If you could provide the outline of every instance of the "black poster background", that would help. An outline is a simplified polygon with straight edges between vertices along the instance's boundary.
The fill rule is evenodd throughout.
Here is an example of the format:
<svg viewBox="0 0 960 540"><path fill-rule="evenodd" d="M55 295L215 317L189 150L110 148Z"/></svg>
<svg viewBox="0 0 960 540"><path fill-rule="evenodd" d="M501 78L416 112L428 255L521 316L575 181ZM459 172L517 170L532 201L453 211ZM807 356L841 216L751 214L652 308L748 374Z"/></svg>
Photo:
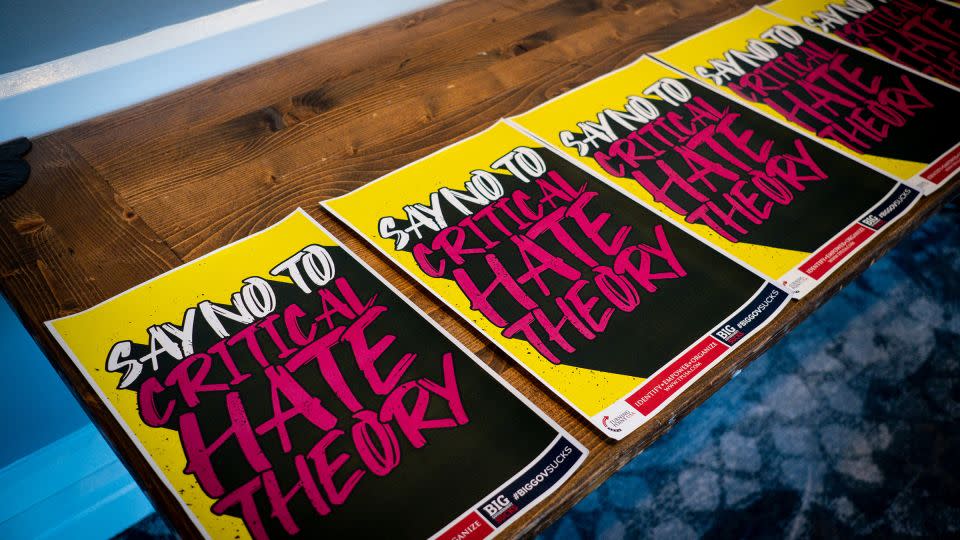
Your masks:
<svg viewBox="0 0 960 540"><path fill-rule="evenodd" d="M346 277L362 302L376 294L376 304L389 309L365 330L370 344L389 334L397 336L377 365L383 374L407 351L418 354L400 383L423 377L443 383L441 360L444 353L452 352L459 390L469 422L458 427L423 431L428 444L418 449L412 447L399 429L393 426L400 444L401 463L384 478L367 472L342 506L334 506L330 515L318 516L301 490L290 502L291 512L301 529L298 538L427 538L533 461L557 435L557 431L499 383L341 247L324 246L335 262L338 277ZM351 412L343 406L324 381L315 365L305 365L292 376L340 419L336 428L346 432L326 451L331 460L343 451L352 455L335 477L338 487L362 464L350 439ZM293 448L291 454L284 454L275 430L258 437L285 493L298 481L292 455L307 453L325 433L300 416L287 423ZM252 425L257 426L272 417L270 385L250 353L233 355L240 370L255 375L234 387L241 395ZM228 494L255 476L234 440L214 453L213 465ZM348 344L340 343L333 353L352 390L368 410L379 411L385 397L373 394L356 365ZM201 403L194 411L208 444L230 427L222 393L200 394ZM309 315L323 312L319 295L302 293L295 285L273 281L272 285L277 295L277 314L292 302L297 304ZM269 504L261 489L258 493L259 511L270 537L288 537L278 520L271 518ZM427 417L451 417L445 402L434 396ZM220 339L211 333L195 336L195 351L204 351ZM206 380L210 383L230 381L230 376L218 361ZM276 359L279 352L267 337L259 340L268 358ZM176 430L176 418L187 409L180 404L166 427ZM161 381L174 363L162 363L158 377ZM325 323L318 324L317 339L327 332ZM134 355L145 353L148 348L137 344ZM241 517L238 505L228 514ZM226 326L232 334L243 326ZM348 324L348 319L339 316L337 323ZM335 291L333 281L326 288Z"/></svg>
<svg viewBox="0 0 960 540"><path fill-rule="evenodd" d="M875 5L874 10L830 31L849 42L872 50L892 60L956 85L960 83L960 74L956 70L960 52L956 47L960 40L960 7L935 0L896 0L888 3ZM952 28L952 35L940 34L934 37L926 29L918 31L912 24L921 20L935 21L937 25ZM879 30L890 20L902 19L902 23L897 29L884 32ZM923 40L912 45L909 38L900 35L901 30L908 34L916 32ZM856 30L864 25L869 29L862 33ZM892 13L894 17L886 17L887 13Z"/></svg>
<svg viewBox="0 0 960 540"><path fill-rule="evenodd" d="M818 166L824 170L829 177L822 181L806 183L804 192L793 190L794 199L787 205L774 204L771 215L761 224L754 224L741 217L737 220L747 229L747 234L731 231L739 241L764 246L812 253L878 203L898 182L733 100L684 77L675 77L695 97L705 101L718 111L739 115L731 126L737 134L751 129L754 133L749 146L757 150L761 143L769 140L774 142L770 154L797 154L794 141L799 140ZM695 173L679 153L668 150L660 159L685 178ZM731 206L722 197L731 182L714 176L710 178L719 188L716 194L701 186L699 191L722 208ZM706 145L699 145L695 152L740 174L744 180L750 179L747 174L732 166L718 153ZM701 204L679 188L672 188L668 194L684 209L693 210ZM655 163L650 161L640 170L658 185L664 184L664 175ZM731 143L725 143L723 148L749 165L753 161ZM661 107L689 119L693 116L682 104L674 108L662 102ZM626 137L631 131L612 121L611 126L619 138ZM609 152L610 144L601 143L600 149L591 147L590 158L598 151ZM753 164L756 169L763 170L763 164ZM628 180L630 167L625 165ZM619 160L611 160L612 164L617 165ZM770 200L762 196L761 201Z"/></svg>
<svg viewBox="0 0 960 540"><path fill-rule="evenodd" d="M658 225L663 227L670 244L687 273L683 278L656 281L658 289L654 294L638 288L641 299L639 307L629 313L616 311L605 330L592 341L585 340L577 331L567 328L562 333L577 349L570 354L555 346L551 349L566 365L639 377L648 377L707 333L755 294L765 281L684 231L548 149L530 146L547 164L547 174L554 170L575 189L585 186L598 194L586 207L590 217L606 211L612 214L600 235L608 239L622 226L633 226L624 246L640 243L657 246L652 228ZM502 242L488 252L496 255L514 277L526 271L518 248L485 220L476 222L486 235ZM535 242L581 272L586 280L593 275L591 268L573 256L550 234L541 234ZM501 199L509 199L516 190L530 195L532 206L541 196L541 189L535 182L525 183L510 174L500 172L497 176L506 192ZM493 273L483 259L486 254L466 254L463 267L481 287L493 280ZM519 319L527 311L500 288L489 301L510 322ZM546 298L532 281L521 285L554 322L563 316L552 299ZM602 253L581 231L569 225L566 230L588 254L603 265L612 265L612 258ZM552 293L562 295L573 283L548 271L542 277ZM598 315L609 306L592 282L582 292L581 297L601 296L594 310ZM437 233L422 229L424 243L429 245ZM670 271L665 261L654 261L654 271ZM496 156L478 156L477 163L492 161ZM405 228L408 222L398 219L397 228ZM412 241L405 249L410 251L416 242ZM449 271L442 279L452 279Z"/></svg>
<svg viewBox="0 0 960 540"><path fill-rule="evenodd" d="M878 58L851 46L825 36L801 26L788 26L803 36L804 43L813 43L828 51L841 53L849 57L842 64L849 70L859 68L863 70L860 80L869 81L878 75L881 79L881 87L902 86L901 78L907 78L934 107L919 110L901 127L890 126L889 132L883 140L872 144L864 154L928 164L934 161L957 143L955 123L960 116L960 94L949 87L918 75L890 62ZM778 93L790 91L800 96L807 96L806 91L794 81ZM797 53L797 49L790 49L777 43L767 43L782 55L788 53ZM823 126L810 119L809 115L802 114L801 118L818 130ZM750 74L764 66L752 69L746 66ZM749 95L743 98L750 100Z"/></svg>

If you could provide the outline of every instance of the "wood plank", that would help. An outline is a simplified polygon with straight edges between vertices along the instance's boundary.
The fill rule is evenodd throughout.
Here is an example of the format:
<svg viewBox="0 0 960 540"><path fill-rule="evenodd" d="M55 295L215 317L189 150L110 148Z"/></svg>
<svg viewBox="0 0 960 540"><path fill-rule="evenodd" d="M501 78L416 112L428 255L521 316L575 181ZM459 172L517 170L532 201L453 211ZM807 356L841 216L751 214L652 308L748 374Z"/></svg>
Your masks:
<svg viewBox="0 0 960 540"><path fill-rule="evenodd" d="M83 309L180 264L267 226L300 205L587 446L592 454L573 480L508 529L509 536L527 536L543 529L699 404L959 191L959 182L920 202L911 215L885 232L802 302L793 302L777 320L720 363L653 420L619 444L607 440L470 327L317 206L318 200L338 195L483 128L502 116L518 113L601 74L745 10L756 1L636 0L509 0L490 2L458 0L287 55L37 139L29 159L35 170L25 189L0 203L0 285L26 325L156 503L182 532L188 522L175 500L157 480L73 366L42 326L44 320Z"/></svg>
<svg viewBox="0 0 960 540"><path fill-rule="evenodd" d="M111 114L81 124L70 130L76 146L82 151L92 148L113 156L125 154L129 150L124 143L126 136L142 140L156 139L173 134L175 139L210 125L226 122L273 105L278 100L302 95L305 106L327 101L324 85L354 73L363 73L373 65L398 67L413 58L431 57L440 44L450 47L452 39L447 34L473 34L468 27L490 16L491 8L480 3L457 2L445 4L320 45L199 84L127 110L120 114ZM519 13L526 13L557 0L522 0L516 3L524 9L508 8L500 20ZM409 72L415 65L406 67Z"/></svg>

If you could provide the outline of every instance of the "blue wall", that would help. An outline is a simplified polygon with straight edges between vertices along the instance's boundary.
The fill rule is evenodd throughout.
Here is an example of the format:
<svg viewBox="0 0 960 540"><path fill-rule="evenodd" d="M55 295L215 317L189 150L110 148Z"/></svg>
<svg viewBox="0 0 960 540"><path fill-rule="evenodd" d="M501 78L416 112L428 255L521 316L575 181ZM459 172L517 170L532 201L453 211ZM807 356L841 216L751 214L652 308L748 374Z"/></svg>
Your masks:
<svg viewBox="0 0 960 540"><path fill-rule="evenodd" d="M5 300L0 297L0 341L3 345L2 359L6 375L0 379L0 441L0 469L14 461L88 424L88 419L75 399L17 319Z"/></svg>
<svg viewBox="0 0 960 540"><path fill-rule="evenodd" d="M8 0L2 3L3 9L0 24L0 72L5 73L46 62L133 37L159 28L202 16L245 3L250 0L86 0L78 1L56 0Z"/></svg>

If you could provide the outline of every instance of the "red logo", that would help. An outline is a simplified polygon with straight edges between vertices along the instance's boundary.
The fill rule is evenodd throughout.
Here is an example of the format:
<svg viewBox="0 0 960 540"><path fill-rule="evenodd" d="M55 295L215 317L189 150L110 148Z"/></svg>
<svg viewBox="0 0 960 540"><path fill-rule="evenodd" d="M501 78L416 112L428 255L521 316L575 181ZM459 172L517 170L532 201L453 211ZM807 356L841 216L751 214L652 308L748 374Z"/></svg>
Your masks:
<svg viewBox="0 0 960 540"><path fill-rule="evenodd" d="M607 429L614 432L621 432L622 430L623 429L613 427L609 425L608 426L609 416L604 415L602 419L602 425Z"/></svg>
<svg viewBox="0 0 960 540"><path fill-rule="evenodd" d="M635 411L627 409L618 414L611 419L608 415L603 416L601 420L603 427L613 432L620 432L623 430L618 427L624 424L626 420L635 415Z"/></svg>

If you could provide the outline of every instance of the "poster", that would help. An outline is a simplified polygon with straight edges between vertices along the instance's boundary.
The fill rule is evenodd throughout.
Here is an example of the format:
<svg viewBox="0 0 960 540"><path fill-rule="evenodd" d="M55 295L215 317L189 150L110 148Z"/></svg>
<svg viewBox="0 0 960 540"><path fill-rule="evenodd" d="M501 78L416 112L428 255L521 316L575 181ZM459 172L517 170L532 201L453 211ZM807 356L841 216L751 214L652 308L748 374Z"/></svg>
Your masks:
<svg viewBox="0 0 960 540"><path fill-rule="evenodd" d="M83 312L46 323L206 538L484 538L492 535L558 487L582 463L587 451L336 241L300 209L277 224L151 280Z"/></svg>
<svg viewBox="0 0 960 540"><path fill-rule="evenodd" d="M956 86L960 86L960 8L938 0L777 0L766 6L773 12L872 51L891 60Z"/></svg>
<svg viewBox="0 0 960 540"><path fill-rule="evenodd" d="M501 121L490 128L372 182L344 196L322 203L549 387L607 436L620 440L648 420L733 349L737 343L767 323L789 301L787 293L555 153Z"/></svg>
<svg viewBox="0 0 960 540"><path fill-rule="evenodd" d="M838 152L815 140L741 105L647 56L568 92L509 120L650 206L673 218L679 225L760 272L798 297L804 296L885 227L901 216L921 197L919 192Z"/></svg>
<svg viewBox="0 0 960 540"><path fill-rule="evenodd" d="M960 95L949 86L758 8L745 13L653 54L664 62L769 114L828 141L832 146L928 193L945 184L960 168L960 145L956 131L948 126L960 116Z"/></svg>

